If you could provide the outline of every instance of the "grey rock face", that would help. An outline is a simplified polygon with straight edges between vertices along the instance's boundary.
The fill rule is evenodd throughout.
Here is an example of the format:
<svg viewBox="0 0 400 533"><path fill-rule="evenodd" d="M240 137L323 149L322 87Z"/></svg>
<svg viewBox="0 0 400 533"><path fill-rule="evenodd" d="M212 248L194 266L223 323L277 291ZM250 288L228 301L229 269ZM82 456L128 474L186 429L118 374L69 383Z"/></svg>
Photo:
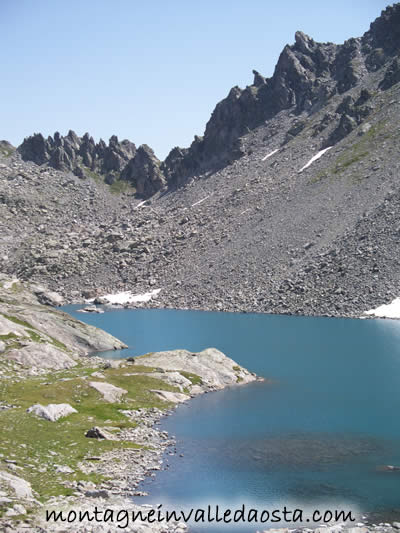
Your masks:
<svg viewBox="0 0 400 533"><path fill-rule="evenodd" d="M190 372L201 377L202 382L200 387L202 391L207 390L216 390L240 383L247 383L257 380L256 376L245 369L237 365L237 363L215 348L209 348L197 353L193 353L186 350L177 350L155 353L142 356L136 358L138 364L153 367L157 367L167 370L185 371ZM178 402L185 400L184 395L179 394L175 401Z"/></svg>
<svg viewBox="0 0 400 533"><path fill-rule="evenodd" d="M353 131L357 124L356 120L347 114L343 113L340 118L339 124L331 134L326 143L326 146L331 146L335 144L348 135L352 131Z"/></svg>
<svg viewBox="0 0 400 533"><path fill-rule="evenodd" d="M135 186L137 194L142 197L148 198L165 186L166 181L160 167L160 162L155 155L151 148L146 145L141 145L137 151L136 156L129 161L121 174L121 179L131 182Z"/></svg>
<svg viewBox="0 0 400 533"><path fill-rule="evenodd" d="M33 492L30 483L23 479L17 476L4 471L0 471L0 483L3 483L10 488L13 492L15 497L25 500L34 500Z"/></svg>
<svg viewBox="0 0 400 533"><path fill-rule="evenodd" d="M363 36L362 44L365 52L376 49L382 49L385 54L391 55L397 52L400 47L400 3L395 4L387 7L375 21L371 23L369 31Z"/></svg>
<svg viewBox="0 0 400 533"><path fill-rule="evenodd" d="M63 297L57 293L52 291L49 291L42 287L34 288L34 292L39 302L44 305L50 305L56 307L63 305L64 301Z"/></svg>
<svg viewBox="0 0 400 533"><path fill-rule="evenodd" d="M126 346L115 338L103 331L76 320L65 313L40 304L35 294L26 286L16 280L2 281L0 287L0 335L4 336L5 347L2 353L2 357L20 363L26 367L33 367L38 369L51 368L57 369L68 368L76 365L76 360L80 355L85 355L90 351L99 351L116 348L121 348ZM43 288L36 287L35 290L42 294Z"/></svg>
<svg viewBox="0 0 400 533"><path fill-rule="evenodd" d="M51 167L64 172L70 171L81 178L97 175L110 185L120 179L130 182L136 189L138 196L148 198L165 186L166 181L160 166L160 162L150 147L143 145L137 150L135 145L127 140L119 141L115 135L110 138L108 146L101 140L96 144L91 136L87 133L80 139L71 129L67 136L63 137L57 132L46 140L39 133L27 138L18 149L23 160L32 161L39 165L47 164Z"/></svg>
<svg viewBox="0 0 400 533"><path fill-rule="evenodd" d="M48 150L51 146L49 142L44 139L43 135L39 133L35 134L25 140L18 148L18 150L24 160L28 160L40 165L44 164L50 160L50 155Z"/></svg>
<svg viewBox="0 0 400 533"><path fill-rule="evenodd" d="M380 89L386 90L390 88L397 83L400 82L400 60L397 56L391 63L387 69L384 77L380 85Z"/></svg>
<svg viewBox="0 0 400 533"><path fill-rule="evenodd" d="M90 386L98 391L103 396L104 400L110 403L117 402L122 396L128 392L127 390L121 388L105 382L95 382L91 381L88 386Z"/></svg>
<svg viewBox="0 0 400 533"><path fill-rule="evenodd" d="M351 96L349 95L344 98L336 109L336 116L340 115L339 122L325 142L323 146L332 146L344 138L359 125L363 122L366 117L370 114L373 108L367 102L371 99L371 95L370 91L366 89L362 89L356 100Z"/></svg>
<svg viewBox="0 0 400 533"><path fill-rule="evenodd" d="M101 140L96 144L91 136L87 132L82 138L78 137L74 131L70 130L66 136L62 136L57 132L46 140L41 134L36 134L25 139L18 150L23 160L32 161L39 165L47 164L51 167L66 172L70 171L81 178L95 174L101 177L112 176L114 180L120 178L120 174L129 160L135 157L136 151L135 145L126 139L120 142L115 135L110 138L108 146Z"/></svg>
<svg viewBox="0 0 400 533"><path fill-rule="evenodd" d="M165 401L173 403L183 403L190 399L190 396L186 394L174 392L167 391L163 390L159 390L151 389L151 392L155 393L159 398Z"/></svg>
<svg viewBox="0 0 400 533"><path fill-rule="evenodd" d="M44 369L59 369L70 368L76 365L74 357L64 351L50 344L28 343L30 344L25 344L15 349L13 348L7 351L6 358L19 363L24 366Z"/></svg>
<svg viewBox="0 0 400 533"><path fill-rule="evenodd" d="M280 56L272 78L264 78L259 72L254 71L254 83L243 90L238 87L232 88L227 97L218 103L206 127L204 137L192 143L189 149L173 148L161 167L170 185L177 186L182 185L190 176L223 166L244 155L240 145L240 137L275 116L283 110L290 109L299 114L305 111L310 116L322 107L336 94L342 94L359 84L368 70L377 70L385 64L390 54L397 50L399 9L398 4L392 8L387 8L362 38L353 38L340 45L329 43L318 43L300 31L296 32L294 45L285 47ZM349 118L344 116L336 134L332 136L331 142L337 142L352 130L352 115L348 114ZM389 87L397 78L397 67L394 63L392 69L388 71L385 86Z"/></svg>

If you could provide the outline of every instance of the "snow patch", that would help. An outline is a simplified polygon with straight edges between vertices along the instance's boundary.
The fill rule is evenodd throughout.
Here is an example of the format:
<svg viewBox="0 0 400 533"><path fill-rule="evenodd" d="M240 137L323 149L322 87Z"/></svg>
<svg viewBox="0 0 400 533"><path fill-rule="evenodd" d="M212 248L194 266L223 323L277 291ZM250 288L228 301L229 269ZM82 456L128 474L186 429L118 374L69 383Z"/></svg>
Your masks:
<svg viewBox="0 0 400 533"><path fill-rule="evenodd" d="M191 205L191 207L193 207L200 204L210 197L210 195L209 195L204 198L198 201Z"/></svg>
<svg viewBox="0 0 400 533"><path fill-rule="evenodd" d="M161 289L155 289L149 292L141 294L134 294L130 291L127 291L114 294L109 294L102 297L102 299L107 300L107 302L114 305L116 304L123 305L133 303L142 303L150 301L154 297L158 295Z"/></svg>
<svg viewBox="0 0 400 533"><path fill-rule="evenodd" d="M146 204L147 200L143 200L145 201L142 201L134 207L134 211L135 210L139 208L145 204Z"/></svg>
<svg viewBox="0 0 400 533"><path fill-rule="evenodd" d="M333 147L328 147L320 151L309 160L298 172L299 173L300 173L307 168L314 162L317 160L324 154Z"/></svg>
<svg viewBox="0 0 400 533"><path fill-rule="evenodd" d="M279 149L276 149L274 150L268 154L263 158L262 157L262 161L265 161L266 160L279 151Z"/></svg>
<svg viewBox="0 0 400 533"><path fill-rule="evenodd" d="M400 319L400 298L395 298L392 302L388 304L384 304L380 306L375 309L364 312L367 315L383 318L387 318Z"/></svg>

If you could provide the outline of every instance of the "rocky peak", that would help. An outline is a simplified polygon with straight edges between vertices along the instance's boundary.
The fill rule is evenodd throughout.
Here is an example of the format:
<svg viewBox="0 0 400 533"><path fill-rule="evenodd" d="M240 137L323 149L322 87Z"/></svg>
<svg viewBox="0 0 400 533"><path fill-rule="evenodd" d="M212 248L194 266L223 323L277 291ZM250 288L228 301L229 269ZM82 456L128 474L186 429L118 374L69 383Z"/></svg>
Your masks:
<svg viewBox="0 0 400 533"><path fill-rule="evenodd" d="M69 130L67 136L67 137L69 140L77 145L79 145L80 140L76 133L72 130Z"/></svg>
<svg viewBox="0 0 400 533"><path fill-rule="evenodd" d="M152 149L148 146L144 144L139 147L134 158L130 159L130 160L124 169L121 175L121 179L128 181L135 187L138 195L145 198L152 196L156 192L165 186L166 181L160 167L161 163L155 155Z"/></svg>
<svg viewBox="0 0 400 533"><path fill-rule="evenodd" d="M377 49L382 49L382 52L386 54L392 55L400 49L400 3L395 4L387 7L375 21L371 23L369 31L365 33L362 40L363 42L364 52L370 52Z"/></svg>
<svg viewBox="0 0 400 533"><path fill-rule="evenodd" d="M253 73L254 77L253 85L256 87L259 87L267 83L267 79L264 77L257 71L253 69Z"/></svg>
<svg viewBox="0 0 400 533"><path fill-rule="evenodd" d="M117 147L119 144L118 137L116 135L112 135L109 140L109 147Z"/></svg>
<svg viewBox="0 0 400 533"><path fill-rule="evenodd" d="M34 133L31 137L24 139L23 143L19 146L18 151L20 152L22 159L32 161L37 164L41 165L49 161L50 157L48 150L51 146L49 140L45 140L41 133Z"/></svg>
<svg viewBox="0 0 400 533"><path fill-rule="evenodd" d="M312 48L314 48L315 44L314 40L301 31L297 31L295 34L295 47L301 52L306 54L311 52Z"/></svg>
<svg viewBox="0 0 400 533"><path fill-rule="evenodd" d="M236 86L231 89L226 98L217 104L206 127L204 137L200 143L195 142L186 150L176 148L169 154L162 167L169 182L175 185L183 184L188 177L225 164L242 155L240 148L240 137L252 129L269 120L282 110L291 109L297 114L304 113L312 114L326 104L333 95L345 93L359 84L369 71L381 69L399 48L400 38L400 3L387 8L376 21L372 23L369 31L361 38L352 38L340 45L329 43L318 43L301 31L296 31L294 44L285 46L278 60L273 76L267 79L254 69L254 80L252 85L243 90ZM400 67L396 57L387 68L385 79L381 83L381 88L388 88L400 79ZM347 127L341 129L338 138L348 132L350 122L357 124L359 119L344 112L340 119Z"/></svg>
<svg viewBox="0 0 400 533"><path fill-rule="evenodd" d="M83 178L94 173L104 177L110 183L120 178L120 174L130 159L134 157L136 152L136 146L128 140L119 141L116 135L111 136L108 146L102 139L96 144L92 136L86 133L80 138L72 129L63 137L59 132L55 132L53 137L49 136L47 140L39 133L25 139L18 149L22 159L32 161L40 165L46 164L58 170L65 171L71 171L78 176Z"/></svg>

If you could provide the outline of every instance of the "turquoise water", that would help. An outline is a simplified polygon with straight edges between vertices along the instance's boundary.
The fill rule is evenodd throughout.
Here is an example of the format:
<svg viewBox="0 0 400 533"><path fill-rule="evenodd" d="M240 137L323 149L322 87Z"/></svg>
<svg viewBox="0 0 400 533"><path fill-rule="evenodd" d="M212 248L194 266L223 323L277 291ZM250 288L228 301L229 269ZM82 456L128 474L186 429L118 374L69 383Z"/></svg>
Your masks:
<svg viewBox="0 0 400 533"><path fill-rule="evenodd" d="M79 318L103 328L126 342L131 348L120 353L112 352L105 355L118 357L183 347L194 352L213 345L258 375L270 378L272 382L256 383L202 396L178 408L174 415L165 419L161 425L177 438L177 455L167 457L170 468L157 474L155 479L144 484L144 489L151 492L151 502L158 503L168 500L176 506L195 506L201 502L252 502L264 507L292 502L334 508L334 502L345 502L366 511L379 511L385 514L400 510L400 472L384 472L378 468L383 465L400 465L400 321L359 320L161 310L118 310L99 315L74 314Z"/></svg>

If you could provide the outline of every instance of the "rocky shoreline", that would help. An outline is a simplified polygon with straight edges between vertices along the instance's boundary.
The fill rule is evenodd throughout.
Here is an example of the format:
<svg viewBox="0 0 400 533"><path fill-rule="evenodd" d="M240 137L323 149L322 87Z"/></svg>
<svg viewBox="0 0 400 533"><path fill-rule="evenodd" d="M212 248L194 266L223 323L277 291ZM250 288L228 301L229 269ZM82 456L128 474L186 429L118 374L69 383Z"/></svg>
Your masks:
<svg viewBox="0 0 400 533"><path fill-rule="evenodd" d="M47 313L52 321L63 319L69 333L59 337L63 329L59 323L57 330L59 342L71 343L71 327L77 327L76 322L66 315L39 303L31 290L16 280L2 279L0 315L3 330L2 367L0 371L0 385L6 393L1 408L5 414L19 410L22 417L26 405L39 404L38 397L45 388L54 392L44 392L45 398L54 395L57 402L71 401L71 397L65 397L67 383L73 384L72 391L85 385L82 393L73 405L75 412L83 408L88 394L95 394L95 404L110 405L130 397L144 379L143 394L136 408L128 404L123 409L119 402L116 410L127 422L115 421L115 413L109 411L99 426L98 415L89 417L80 428L86 428L87 441L93 441L97 448L87 446L83 458L71 463L53 443L46 444L46 452L34 468L44 469L48 477L54 470L67 493L51 496L41 501L35 485L24 479L23 471L28 457L36 454L31 449L27 457L14 454L15 446L27 444L23 439L12 442L8 453L3 454L0 470L0 531L19 533L27 530L36 533L71 531L85 533L100 533L121 531L117 524L84 522L67 525L62 522L46 521L46 512L69 513L111 509L125 513L150 513L153 507L139 504L143 494L140 483L148 477L153 477L162 469L168 469L168 457L179 452L173 439L156 427L162 417L172 414L174 406L198 394L216 391L228 386L247 383L259 379L216 350L209 349L197 354L182 350L149 354L132 359L108 361L98 357L87 357L81 353L79 359L73 358L74 349L68 355L71 359L49 373L56 360L53 355L41 360L42 368L37 368L38 358L23 359L25 353L35 353L34 344L45 355L44 344L55 344L45 331L39 329L34 316ZM318 533L346 531L350 533L395 533L398 524L358 522L354 528L352 524L337 524L317 529ZM128 524L123 530L134 533L182 533L187 530L187 524L180 522L147 524L144 517L143 523ZM9 386L23 387L16 390L30 390L33 384L32 395L22 401L7 402ZM116 339L92 328L90 332L93 344L108 341L111 347L122 347ZM12 356L15 346L9 344L10 340L21 344L18 359ZM75 444L76 437L70 437L67 431L63 448ZM42 299L56 298L44 290L36 290ZM72 414L63 419L68 425L76 415ZM102 443L110 443L111 449L101 451ZM24 423L36 423L32 413ZM11 325L13 331L6 333L4 328ZM297 531L290 528L280 531L286 533ZM15 427L15 439L18 439L18 423ZM61 439L60 425L56 435ZM46 321L39 324L46 329ZM123 448L113 447L121 443ZM307 532L313 529L301 528Z"/></svg>
<svg viewBox="0 0 400 533"><path fill-rule="evenodd" d="M65 482L65 486L74 490L72 496L52 497L37 511L30 512L28 519L15 520L14 516L22 515L27 512L22 503L15 503L9 512L0 519L0 531L18 533L28 530L37 533L57 531L69 531L87 533L104 533L106 527L108 533L121 530L122 521L113 525L106 522L93 525L87 519L68 527L64 524L46 520L46 512L64 512L66 517L71 510L92 513L95 509L112 509L117 513L129 513L141 511L144 517L153 508L148 505L141 506L137 498L147 494L139 490L140 484L146 477L154 477L157 471L168 468L168 457L177 453L175 440L168 437L168 433L155 427L163 417L173 414L172 409L143 408L136 410L122 410L124 415L135 424L134 428L121 430L118 434L117 441L132 442L142 447L138 449L111 450L98 456L88 457L78 465L81 472L85 474L93 474L107 477L107 481L98 484L82 481ZM150 524L140 520L131 526L124 527L124 531L135 533L165 532L183 533L187 528L186 523L173 521L167 524L159 523ZM223 389L224 385L217 383L211 384L209 378L215 372L212 367L205 378L206 385L192 385L191 396ZM145 355L148 365L161 364L164 358L170 360L172 366L180 366L171 361L174 352ZM240 377L240 384L260 379L234 364L235 368L232 375ZM98 379L101 370L108 366L107 362L98 357L90 357L90 365ZM190 399L189 395L167 391L168 399L179 403ZM136 365L122 360L112 360L112 366L126 366L135 370ZM170 372L169 382L183 382L185 378L179 379L176 372ZM193 357L201 354L194 354L180 350L178 356ZM107 430L100 430L105 439L114 438ZM225 359L222 353L215 351L218 359ZM169 372L157 366L158 373ZM137 497L134 504L132 497Z"/></svg>
<svg viewBox="0 0 400 533"><path fill-rule="evenodd" d="M175 442L155 426L163 416L171 414L174 406L200 394L217 391L229 386L241 386L261 378L243 368L213 347L198 353L181 350L145 354L134 359L106 360L95 356L87 357L88 351L126 347L118 339L39 302L38 297L47 300L56 296L44 290L2 277L0 288L0 431L3 435L0 461L0 530L6 532L30 531L39 533L58 531L89 532L120 531L118 524L92 523L89 519L67 526L64 522L46 521L46 512L73 512L113 508L117 511L151 513L151 507L132 502L132 498L144 495L137 487L147 477L168 466L166 453L176 454ZM182 533L186 528L184 523L150 524L143 519L123 530L144 533L153 531Z"/></svg>
<svg viewBox="0 0 400 533"><path fill-rule="evenodd" d="M93 513L95 508L99 510L113 509L115 513L140 512L145 517L152 507L133 502L132 497L139 497L146 494L136 488L148 476L154 476L156 472L164 468L164 454L170 449L169 453L174 453L172 449L175 443L166 434L155 429L154 425L160 421L161 417L172 413L156 409L144 410L126 415L139 424L134 430L127 430L119 437L125 441L142 442L147 448L111 451L100 456L95 456L80 464L80 470L84 473L105 475L109 480L99 486L92 482L75 481L68 484L74 491L72 496L52 497L32 516L27 520L22 519L0 518L0 531L17 533L28 530L34 533L42 533L56 531L66 531L88 533L100 533L121 531L121 526L126 520L115 521L115 525L101 522L94 525L89 521L76 522L69 526L46 519L46 512L64 512L66 517L70 511ZM188 527L184 524L173 521L169 524L155 524L149 525L138 520L132 527L123 527L124 531L135 533L159 532L172 533L183 533Z"/></svg>

